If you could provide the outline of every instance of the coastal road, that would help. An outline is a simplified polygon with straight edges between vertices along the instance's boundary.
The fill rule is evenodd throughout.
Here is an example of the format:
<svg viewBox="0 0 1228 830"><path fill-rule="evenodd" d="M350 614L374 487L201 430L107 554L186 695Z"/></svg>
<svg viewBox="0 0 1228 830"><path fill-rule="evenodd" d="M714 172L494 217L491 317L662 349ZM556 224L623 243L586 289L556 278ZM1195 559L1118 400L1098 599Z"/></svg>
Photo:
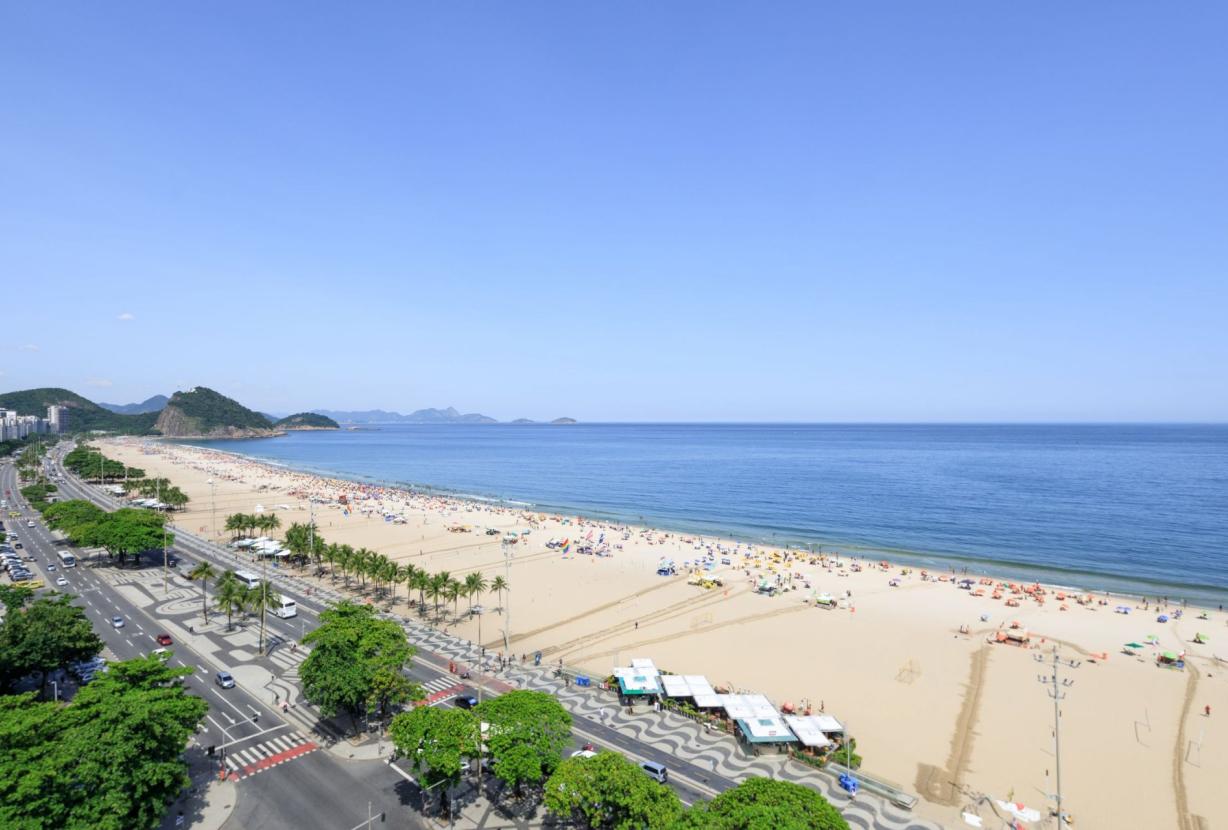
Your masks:
<svg viewBox="0 0 1228 830"><path fill-rule="evenodd" d="M227 826L263 830L300 830L305 827L352 828L367 818L368 804L397 818L395 826L425 827L409 808L416 791L382 761L344 761L321 749L320 738L280 714L266 694L242 684L241 659L223 631L191 632L200 615L199 590L177 575L170 582L170 595L163 594L161 567L116 568L95 562L78 550L78 565L66 569L56 556L61 547L19 493L11 464L0 467L0 490L13 490L10 503L24 518L5 520L8 528L17 532L26 552L34 557L31 567L48 586L74 595L104 642L104 658L120 661L147 654L157 648L156 634L172 631L171 664L191 666L194 672L185 681L187 688L210 704L205 721L188 752L207 776L221 762L237 778L239 797ZM222 689L213 682L217 668L229 668L241 682L234 688ZM62 696L69 697L76 691L73 679L57 679ZM209 745L218 748L211 767L205 769L204 752ZM124 618L123 628L115 628L110 621L115 615ZM56 588L55 578L63 576L69 585ZM32 517L36 527L26 527Z"/></svg>

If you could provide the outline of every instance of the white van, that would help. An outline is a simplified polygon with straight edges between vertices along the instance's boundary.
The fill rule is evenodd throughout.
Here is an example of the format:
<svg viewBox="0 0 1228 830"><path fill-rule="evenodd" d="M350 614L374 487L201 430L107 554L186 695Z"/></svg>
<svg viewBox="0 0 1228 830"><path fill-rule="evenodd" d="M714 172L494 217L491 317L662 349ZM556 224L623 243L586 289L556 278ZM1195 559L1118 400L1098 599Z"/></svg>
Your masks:
<svg viewBox="0 0 1228 830"><path fill-rule="evenodd" d="M283 596L281 599L280 607L270 609L274 615L284 619L291 618L297 616L296 602Z"/></svg>
<svg viewBox="0 0 1228 830"><path fill-rule="evenodd" d="M246 587L250 588L254 588L258 586L261 580L258 576L250 572L239 570L234 572L234 574L237 580Z"/></svg>

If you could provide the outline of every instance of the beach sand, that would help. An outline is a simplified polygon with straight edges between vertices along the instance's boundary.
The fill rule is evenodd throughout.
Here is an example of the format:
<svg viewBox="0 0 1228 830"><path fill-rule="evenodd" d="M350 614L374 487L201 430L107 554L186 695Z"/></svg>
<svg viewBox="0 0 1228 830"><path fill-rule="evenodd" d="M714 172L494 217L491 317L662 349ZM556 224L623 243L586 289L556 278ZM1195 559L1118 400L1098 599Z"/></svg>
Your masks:
<svg viewBox="0 0 1228 830"><path fill-rule="evenodd" d="M130 439L104 441L107 455L171 480L192 498L188 510L174 514L175 525L225 542L224 517L261 506L279 515L283 527L308 520L308 493L334 501L314 506L317 528L328 541L366 547L433 572L505 574L500 537L484 535L485 528L532 533L512 547L507 601L513 655L534 653L602 677L634 657L647 657L671 672L706 675L712 683L767 694L774 702L819 707L848 724L869 772L920 796L917 814L960 827L959 811L977 794L1014 800L1044 812L1055 785L1052 700L1038 678L1050 668L1035 661L1060 643L1062 658L1082 661L1061 674L1074 681L1062 703L1062 786L1065 806L1081 827L1228 827L1228 806L1216 803L1217 782L1228 781L1228 665L1214 659L1215 649L1228 658L1226 615L1214 609L1203 622L1192 607L1178 620L1158 624L1156 605L1098 595L1090 606L1058 601L1050 588L1043 606L1024 595L1017 609L989 596L975 597L952 581L922 580L921 571L841 559L802 557L781 565L785 552L733 541L664 532L326 479L204 449ZM696 560L709 550L732 561L711 571L725 586L709 590L655 574L659 559ZM494 593L483 596L482 640L493 653L503 651L504 614ZM477 641L478 623L464 598L441 622L452 632ZM754 591L758 578L789 573L798 589L769 597ZM988 642L1014 620L1031 633L1031 648ZM578 555L573 548L590 533L612 545L612 557ZM1160 670L1153 657L1163 651L1187 652L1187 671ZM818 591L843 600L838 610L820 610L807 602ZM334 499L343 493L363 506L380 508L372 514L344 510ZM1122 653L1122 644L1157 637L1135 657ZM568 557L544 543L564 537L574 542ZM1212 638L1206 646L1192 643L1196 631ZM397 604L406 613L406 587L400 586ZM384 521L383 512L405 517L405 524ZM1118 603L1131 607L1129 616L1113 612ZM448 530L466 524L472 532Z"/></svg>

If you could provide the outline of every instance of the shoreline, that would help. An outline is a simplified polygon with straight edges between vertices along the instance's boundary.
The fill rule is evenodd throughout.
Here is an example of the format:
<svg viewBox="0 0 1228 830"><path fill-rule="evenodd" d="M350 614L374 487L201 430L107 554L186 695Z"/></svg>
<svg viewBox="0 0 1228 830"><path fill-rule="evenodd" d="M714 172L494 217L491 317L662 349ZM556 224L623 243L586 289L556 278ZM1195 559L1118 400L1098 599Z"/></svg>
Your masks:
<svg viewBox="0 0 1228 830"><path fill-rule="evenodd" d="M206 441L234 439L156 438L152 441L229 455L241 460L292 472L399 490L411 495L453 499L466 503L493 505L545 513L557 518L577 518L620 525L631 530L695 535L710 541L758 546L806 555L845 555L865 561L886 561L896 566L949 571L949 575L987 577L1009 581L1039 584L1048 589L1103 594L1134 602L1168 600L1207 610L1221 610L1228 602L1228 586L1178 582L1156 582L1119 574L1060 568L1017 561L976 557L958 553L916 550L842 541L789 539L772 532L770 537L724 531L700 522L673 522L648 516L637 517L653 522L641 522L615 511L525 501L493 495L474 494L428 484L383 479L360 473L294 465L277 460L208 446Z"/></svg>

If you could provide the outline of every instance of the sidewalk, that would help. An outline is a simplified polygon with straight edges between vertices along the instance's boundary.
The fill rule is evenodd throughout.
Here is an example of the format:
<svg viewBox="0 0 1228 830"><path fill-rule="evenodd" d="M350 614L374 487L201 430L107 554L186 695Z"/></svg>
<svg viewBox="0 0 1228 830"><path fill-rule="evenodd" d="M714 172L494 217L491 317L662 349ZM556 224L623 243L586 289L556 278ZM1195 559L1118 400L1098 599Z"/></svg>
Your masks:
<svg viewBox="0 0 1228 830"><path fill-rule="evenodd" d="M160 830L175 830L189 826L195 830L216 830L226 823L234 809L238 793L236 784L227 779L220 779L217 773L217 762L207 756L203 749L193 743L187 752L191 784L174 804L169 806L159 826Z"/></svg>

